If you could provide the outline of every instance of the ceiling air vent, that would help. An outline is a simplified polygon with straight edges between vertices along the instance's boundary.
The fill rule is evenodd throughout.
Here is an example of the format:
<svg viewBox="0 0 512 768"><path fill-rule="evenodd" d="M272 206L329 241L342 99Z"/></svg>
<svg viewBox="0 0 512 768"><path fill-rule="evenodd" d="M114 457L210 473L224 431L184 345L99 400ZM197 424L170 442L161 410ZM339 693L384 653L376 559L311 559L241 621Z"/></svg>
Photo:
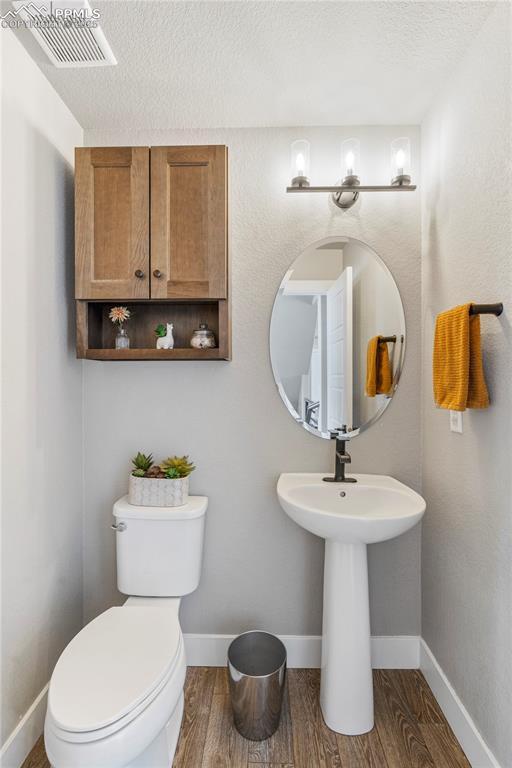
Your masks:
<svg viewBox="0 0 512 768"><path fill-rule="evenodd" d="M99 11L91 8L87 0L39 0L35 2L26 2L22 0L12 0L15 11L10 14L19 16L30 30L46 53L53 64L57 67L91 67L113 65L118 63L99 25Z"/></svg>

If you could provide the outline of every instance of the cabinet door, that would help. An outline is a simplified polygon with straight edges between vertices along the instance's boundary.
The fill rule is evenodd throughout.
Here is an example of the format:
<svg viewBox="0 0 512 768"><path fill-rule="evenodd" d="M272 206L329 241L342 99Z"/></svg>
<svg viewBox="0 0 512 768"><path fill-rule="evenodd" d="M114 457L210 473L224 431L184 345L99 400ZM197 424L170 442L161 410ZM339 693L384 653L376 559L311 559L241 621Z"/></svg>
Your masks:
<svg viewBox="0 0 512 768"><path fill-rule="evenodd" d="M82 299L116 299L149 298L149 147L118 147L114 148L80 148L76 150L75 161L75 275L76 297Z"/></svg>
<svg viewBox="0 0 512 768"><path fill-rule="evenodd" d="M151 153L151 297L160 299L211 298L221 299L227 297L227 243L226 239L227 195L227 148L223 146L182 146L178 147L152 147Z"/></svg>

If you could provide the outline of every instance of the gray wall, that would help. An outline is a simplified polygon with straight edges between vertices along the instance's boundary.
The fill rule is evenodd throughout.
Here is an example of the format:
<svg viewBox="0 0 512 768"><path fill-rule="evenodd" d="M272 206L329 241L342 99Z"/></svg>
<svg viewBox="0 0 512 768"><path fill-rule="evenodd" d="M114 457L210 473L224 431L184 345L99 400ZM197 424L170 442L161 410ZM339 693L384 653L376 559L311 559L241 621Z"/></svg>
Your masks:
<svg viewBox="0 0 512 768"><path fill-rule="evenodd" d="M376 182L388 179L389 141L403 133L411 135L416 179L418 175L419 129L403 126L379 128L250 129L198 131L86 132L86 145L226 143L230 151L230 217L233 307L233 362L84 362L85 486L84 614L87 620L120 599L115 586L114 538L109 528L113 501L126 491L130 457L139 449L165 456L171 451L190 453L199 465L191 480L191 492L209 495L204 570L198 591L184 600L181 621L186 632L229 633L260 625L278 633L320 633L323 542L294 525L279 508L274 488L281 471L328 471L333 459L332 444L305 433L289 416L275 388L269 362L268 335L273 297L288 266L311 242L334 233L352 235L368 242L392 269L404 299L409 335L407 362L399 393L378 425L352 444L353 470L393 474L418 490L420 484L419 407L420 355L420 195L361 195L361 202L347 213L337 210L324 195L293 196L283 193L289 178L289 144L303 133L311 139L314 176L320 182L337 180L340 141L355 133L361 140L365 177ZM420 628L419 529L371 549L372 631L376 634L417 634Z"/></svg>
<svg viewBox="0 0 512 768"><path fill-rule="evenodd" d="M2 744L46 684L58 656L82 624L82 448L81 433L82 365L75 359L72 308L73 232L73 147L81 143L83 131L11 31L2 30L2 342Z"/></svg>
<svg viewBox="0 0 512 768"><path fill-rule="evenodd" d="M512 765L512 653L512 511L511 507L512 391L511 325L512 297L510 53L510 4L500 3L488 21L422 126L423 154L423 224L424 246L423 292L424 341L423 400L423 490L427 501L422 549L423 636L484 737L503 767ZM450 433L448 412L434 408L431 392L431 355L434 318L439 311L470 300L482 302L505 301L505 313L501 318L481 317L484 362L491 400L489 410L464 412L464 434Z"/></svg>

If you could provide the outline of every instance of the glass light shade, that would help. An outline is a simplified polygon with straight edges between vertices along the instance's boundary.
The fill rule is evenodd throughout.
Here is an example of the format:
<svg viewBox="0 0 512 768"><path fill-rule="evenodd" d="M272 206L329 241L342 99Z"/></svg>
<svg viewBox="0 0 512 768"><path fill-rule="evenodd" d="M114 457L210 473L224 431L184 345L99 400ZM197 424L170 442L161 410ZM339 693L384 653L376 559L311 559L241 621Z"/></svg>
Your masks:
<svg viewBox="0 0 512 768"><path fill-rule="evenodd" d="M391 165L392 183L396 184L405 183L410 183L411 164L410 141L408 137L402 137L394 140L391 144Z"/></svg>
<svg viewBox="0 0 512 768"><path fill-rule="evenodd" d="M342 142L341 154L342 162L342 178L345 179L352 177L359 177L360 169L360 143L358 139L350 138Z"/></svg>
<svg viewBox="0 0 512 768"><path fill-rule="evenodd" d="M292 186L309 185L310 150L310 143L306 140L296 140L291 145L291 168Z"/></svg>

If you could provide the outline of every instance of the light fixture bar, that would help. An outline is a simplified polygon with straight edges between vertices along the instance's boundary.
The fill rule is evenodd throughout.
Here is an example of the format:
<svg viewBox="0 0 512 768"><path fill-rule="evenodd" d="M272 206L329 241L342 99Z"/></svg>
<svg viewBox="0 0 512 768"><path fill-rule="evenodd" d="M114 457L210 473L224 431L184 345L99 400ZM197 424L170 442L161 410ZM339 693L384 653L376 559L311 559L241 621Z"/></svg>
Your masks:
<svg viewBox="0 0 512 768"><path fill-rule="evenodd" d="M288 186L286 189L287 193L309 193L316 192L321 193L358 192L382 192L387 191L391 192L404 191L414 191L418 187L410 185L356 185L320 186Z"/></svg>

